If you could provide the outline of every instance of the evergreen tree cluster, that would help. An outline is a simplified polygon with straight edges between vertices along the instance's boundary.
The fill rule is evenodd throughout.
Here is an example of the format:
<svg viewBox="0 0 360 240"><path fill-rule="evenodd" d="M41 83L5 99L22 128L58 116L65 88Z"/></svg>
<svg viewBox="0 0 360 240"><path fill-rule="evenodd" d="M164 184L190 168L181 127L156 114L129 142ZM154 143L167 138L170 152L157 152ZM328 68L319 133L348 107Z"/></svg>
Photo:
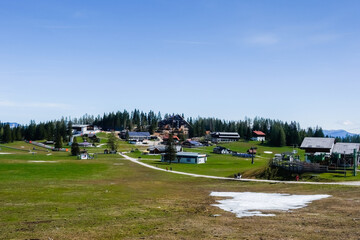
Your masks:
<svg viewBox="0 0 360 240"><path fill-rule="evenodd" d="M162 119L160 111L157 115L154 111L144 112L136 109L130 113L126 110L108 113L96 117L86 114L79 118L75 118L71 121L66 118L56 121L51 121L37 124L31 120L29 125L16 127L11 129L8 124L0 124L0 141L5 143L20 140L50 140L60 144L70 140L72 129L72 124L93 124L105 130L109 130L148 131L152 134L157 130L158 124ZM205 135L207 131L214 132L238 132L242 139L249 140L253 137L253 130L261 131L266 134L266 138L272 146L277 146L291 145L299 146L305 137L325 137L321 127L301 129L299 123L293 121L289 123L275 120L257 117L253 119L247 118L237 121L228 121L215 118L190 118L186 119L190 125L189 132L189 136L182 136L182 138L193 137L201 137ZM348 142L360 142L359 136L355 136L344 139L338 139L338 141L351 140ZM164 114L166 118L170 114Z"/></svg>
<svg viewBox="0 0 360 240"><path fill-rule="evenodd" d="M188 121L192 127L189 129L189 137L203 137L206 131L215 132L238 132L242 139L249 140L253 137L253 131L261 131L265 133L267 139L271 145L276 146L295 145L299 146L305 137L324 137L323 131L321 127L311 128L306 129L301 129L299 123L293 121L289 123L276 120L255 117L252 121L249 117L244 120L236 121L227 121L216 118L202 118L200 117L196 119L189 118Z"/></svg>
<svg viewBox="0 0 360 240"><path fill-rule="evenodd" d="M347 135L347 136L342 138L338 137L335 138L335 141L338 142L345 142L356 143L360 143L360 135L352 135L354 136Z"/></svg>
<svg viewBox="0 0 360 240"><path fill-rule="evenodd" d="M113 130L118 131L126 129L132 131L132 130L141 131L149 131L151 134L154 133L158 125L158 123L161 119L160 111L157 115L153 111L149 111L149 113L145 113L142 111L136 109L130 113L125 110L123 112L119 111L105 114L101 117L100 115L92 121L82 123L87 124L93 124L105 130ZM93 117L88 117L89 119L93 119ZM79 119L86 119L84 117ZM74 123L79 123L77 122L74 121Z"/></svg>
<svg viewBox="0 0 360 240"><path fill-rule="evenodd" d="M32 120L29 125L21 126L20 125L14 128L10 128L10 124L0 123L0 142L7 143L15 141L28 140L34 140L32 141L41 140L46 140L58 142L69 141L72 134L72 125L71 121L63 119L56 121L51 121L43 123L41 122L37 124Z"/></svg>

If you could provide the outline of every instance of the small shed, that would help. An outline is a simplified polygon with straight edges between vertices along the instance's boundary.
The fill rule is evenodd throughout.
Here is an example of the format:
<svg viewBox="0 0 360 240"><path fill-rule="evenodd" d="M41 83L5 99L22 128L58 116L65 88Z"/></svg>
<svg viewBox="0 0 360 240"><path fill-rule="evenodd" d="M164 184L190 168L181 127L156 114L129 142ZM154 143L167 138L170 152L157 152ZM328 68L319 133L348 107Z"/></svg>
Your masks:
<svg viewBox="0 0 360 240"><path fill-rule="evenodd" d="M78 155L78 159L83 159L81 160L86 159L90 159L90 157L86 150L80 151L80 154Z"/></svg>
<svg viewBox="0 0 360 240"><path fill-rule="evenodd" d="M176 154L176 159L171 163L180 163L195 164L199 164L206 163L207 159L207 155L205 154L196 153L192 152L179 152L177 153ZM165 160L165 155L163 152L161 159L162 162L166 162L168 160Z"/></svg>
<svg viewBox="0 0 360 240"><path fill-rule="evenodd" d="M349 165L353 165L354 163L354 149L357 153L358 152L360 151L360 143L346 143L340 142L335 144L333 150L333 154L337 160L337 166L346 164ZM359 156L357 156L357 162L359 162Z"/></svg>
<svg viewBox="0 0 360 240"><path fill-rule="evenodd" d="M214 153L221 154L231 154L232 152L231 150L221 146L218 146L214 148L213 151Z"/></svg>

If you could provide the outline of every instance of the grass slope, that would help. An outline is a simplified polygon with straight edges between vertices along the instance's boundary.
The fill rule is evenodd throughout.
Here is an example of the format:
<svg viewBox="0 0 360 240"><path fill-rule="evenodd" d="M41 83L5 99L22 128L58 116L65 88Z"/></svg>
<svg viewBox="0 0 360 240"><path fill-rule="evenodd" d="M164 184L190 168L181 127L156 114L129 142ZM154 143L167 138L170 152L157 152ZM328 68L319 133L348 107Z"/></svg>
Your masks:
<svg viewBox="0 0 360 240"><path fill-rule="evenodd" d="M9 154L0 156L0 239L144 239L307 239L343 239L357 239L360 232L358 227L360 216L360 191L355 187L271 184L247 183L195 178L151 170L125 160L116 155L101 155L97 159L84 161L66 159L61 155L53 157L56 163L29 163L26 155L18 154L16 159L8 159ZM238 219L232 214L212 206L216 198L208 196L211 191L235 191L270 192L300 194L332 194L332 198L313 202L309 207L289 212L278 212L275 217L255 217ZM214 218L213 214L222 215Z"/></svg>

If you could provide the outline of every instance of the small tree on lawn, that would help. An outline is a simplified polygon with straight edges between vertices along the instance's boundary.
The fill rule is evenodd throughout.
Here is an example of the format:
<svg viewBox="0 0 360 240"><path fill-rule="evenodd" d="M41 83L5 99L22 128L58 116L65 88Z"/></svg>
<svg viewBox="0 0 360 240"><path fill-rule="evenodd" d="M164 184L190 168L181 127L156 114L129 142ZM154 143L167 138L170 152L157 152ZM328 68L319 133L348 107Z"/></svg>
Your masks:
<svg viewBox="0 0 360 240"><path fill-rule="evenodd" d="M165 156L164 156L166 161L169 161L170 165L172 160L173 162L176 158L176 152L175 145L174 141L173 136L174 135L170 134L168 140L165 152Z"/></svg>
<svg viewBox="0 0 360 240"><path fill-rule="evenodd" d="M107 146L112 150L110 151L117 151L119 143L118 139L115 134L115 132L113 132L109 135L108 140Z"/></svg>
<svg viewBox="0 0 360 240"><path fill-rule="evenodd" d="M71 154L74 156L76 156L80 154L80 149L78 144L77 141L76 137L75 136L72 144L71 147Z"/></svg>
<svg viewBox="0 0 360 240"><path fill-rule="evenodd" d="M57 134L56 137L55 148L59 149L62 148L63 140L60 134Z"/></svg>

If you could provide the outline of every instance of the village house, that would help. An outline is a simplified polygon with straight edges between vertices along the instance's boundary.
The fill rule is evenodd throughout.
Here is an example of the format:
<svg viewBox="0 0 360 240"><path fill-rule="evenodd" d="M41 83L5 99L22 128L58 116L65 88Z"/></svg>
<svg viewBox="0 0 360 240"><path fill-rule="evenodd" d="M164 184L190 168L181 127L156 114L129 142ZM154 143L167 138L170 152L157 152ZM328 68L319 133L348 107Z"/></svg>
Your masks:
<svg viewBox="0 0 360 240"><path fill-rule="evenodd" d="M97 126L91 125L82 125L76 124L78 125L72 125L73 134L76 135L90 134L94 134L100 132L100 130Z"/></svg>
<svg viewBox="0 0 360 240"><path fill-rule="evenodd" d="M199 164L206 163L207 159L207 158L206 154L203 154L191 152L179 152L177 153L176 154L176 159L171 163L182 163L195 164ZM161 157L161 161L164 162L168 161L166 160L165 159L165 154L163 153Z"/></svg>
<svg viewBox="0 0 360 240"><path fill-rule="evenodd" d="M215 132L211 133L212 142L216 143L223 142L231 142L238 141L240 139L240 135L236 132Z"/></svg>
<svg viewBox="0 0 360 240"><path fill-rule="evenodd" d="M213 151L214 153L221 154L232 154L232 151L231 150L221 146L218 146L214 148Z"/></svg>
<svg viewBox="0 0 360 240"><path fill-rule="evenodd" d="M179 134L183 134L184 136L188 135L190 124L181 116L177 114L178 115L173 115L163 120L158 123L158 132L161 134L167 134L172 133L175 135Z"/></svg>
<svg viewBox="0 0 360 240"><path fill-rule="evenodd" d="M335 144L332 152L336 160L336 165L339 166L350 165L351 167L354 163L354 150L358 153L360 150L360 143L346 143L340 142ZM357 165L359 161L359 155L357 154Z"/></svg>
<svg viewBox="0 0 360 240"><path fill-rule="evenodd" d="M148 153L151 154L159 154L167 152L166 151L166 147L168 146L164 145L155 145L157 146L152 146L147 149ZM175 149L177 153L178 152L182 151L182 147L179 145L175 145Z"/></svg>
<svg viewBox="0 0 360 240"><path fill-rule="evenodd" d="M150 139L150 133L148 132L128 132L129 136L129 141L141 141Z"/></svg>
<svg viewBox="0 0 360 240"><path fill-rule="evenodd" d="M183 148L184 147L189 147L187 148L196 147L200 147L204 145L200 143L200 142L192 140L188 140L182 143Z"/></svg>
<svg viewBox="0 0 360 240"><path fill-rule="evenodd" d="M252 140L255 141L265 141L266 134L261 131L253 131L253 136Z"/></svg>
<svg viewBox="0 0 360 240"><path fill-rule="evenodd" d="M333 151L335 140L334 138L330 138L312 137L305 137L300 147L300 149L304 149L305 151L305 160L315 160L313 159L324 160L325 158L326 157L330 157Z"/></svg>

